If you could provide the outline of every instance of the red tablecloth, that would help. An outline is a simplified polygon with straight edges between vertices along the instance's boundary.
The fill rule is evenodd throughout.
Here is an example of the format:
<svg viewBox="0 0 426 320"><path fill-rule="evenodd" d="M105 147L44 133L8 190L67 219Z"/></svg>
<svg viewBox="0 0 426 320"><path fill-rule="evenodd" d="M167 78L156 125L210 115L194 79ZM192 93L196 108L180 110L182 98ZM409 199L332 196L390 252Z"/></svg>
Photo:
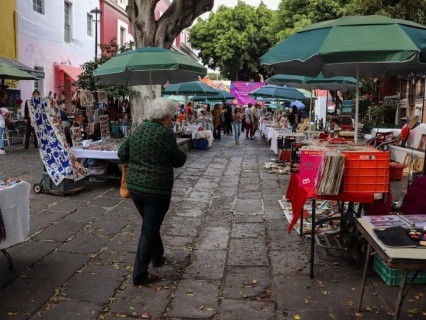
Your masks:
<svg viewBox="0 0 426 320"><path fill-rule="evenodd" d="M370 203L374 202L374 193L364 193L342 192L335 196L318 196L313 188L309 187L303 187L299 186L299 174L292 174L288 187L286 194L286 198L290 200L292 205L292 209L293 215L288 230L290 232L300 217L300 215L307 199L312 198L327 200L338 201L343 201L365 203Z"/></svg>

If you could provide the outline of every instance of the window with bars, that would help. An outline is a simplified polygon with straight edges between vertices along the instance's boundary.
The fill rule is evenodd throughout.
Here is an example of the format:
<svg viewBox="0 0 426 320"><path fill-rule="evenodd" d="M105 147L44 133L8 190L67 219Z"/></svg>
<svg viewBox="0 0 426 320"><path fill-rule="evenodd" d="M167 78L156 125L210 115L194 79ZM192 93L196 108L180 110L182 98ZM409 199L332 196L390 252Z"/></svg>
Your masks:
<svg viewBox="0 0 426 320"><path fill-rule="evenodd" d="M92 14L89 14L88 12L87 17L87 35L89 36L93 36L93 18Z"/></svg>
<svg viewBox="0 0 426 320"><path fill-rule="evenodd" d="M33 10L41 14L44 14L45 10L44 12L44 0L33 0Z"/></svg>
<svg viewBox="0 0 426 320"><path fill-rule="evenodd" d="M65 1L64 4L64 41L68 43L70 43L72 39L72 14L71 10L72 6L71 3Z"/></svg>

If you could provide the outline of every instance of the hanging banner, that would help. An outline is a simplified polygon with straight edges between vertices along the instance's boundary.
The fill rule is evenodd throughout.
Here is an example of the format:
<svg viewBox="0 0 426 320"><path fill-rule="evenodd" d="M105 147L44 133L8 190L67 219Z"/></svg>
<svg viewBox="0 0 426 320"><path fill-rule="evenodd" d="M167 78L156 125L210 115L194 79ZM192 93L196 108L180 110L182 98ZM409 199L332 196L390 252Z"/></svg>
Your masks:
<svg viewBox="0 0 426 320"><path fill-rule="evenodd" d="M230 93L235 97L238 102L238 104L245 105L249 103L255 104L257 100L251 97L250 97L249 93L259 88L264 86L266 84L263 82L248 82L232 81L231 84L230 89Z"/></svg>

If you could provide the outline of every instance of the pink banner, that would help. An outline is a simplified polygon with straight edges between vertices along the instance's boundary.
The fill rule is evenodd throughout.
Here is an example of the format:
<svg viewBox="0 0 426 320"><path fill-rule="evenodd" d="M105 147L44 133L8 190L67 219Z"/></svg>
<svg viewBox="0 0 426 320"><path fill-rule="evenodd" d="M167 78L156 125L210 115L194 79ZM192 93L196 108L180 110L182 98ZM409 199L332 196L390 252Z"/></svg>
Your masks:
<svg viewBox="0 0 426 320"><path fill-rule="evenodd" d="M257 100L249 96L249 93L259 88L264 86L266 84L263 82L246 82L232 81L230 87L230 93L237 99L238 103L239 104L244 105L250 103L254 104Z"/></svg>

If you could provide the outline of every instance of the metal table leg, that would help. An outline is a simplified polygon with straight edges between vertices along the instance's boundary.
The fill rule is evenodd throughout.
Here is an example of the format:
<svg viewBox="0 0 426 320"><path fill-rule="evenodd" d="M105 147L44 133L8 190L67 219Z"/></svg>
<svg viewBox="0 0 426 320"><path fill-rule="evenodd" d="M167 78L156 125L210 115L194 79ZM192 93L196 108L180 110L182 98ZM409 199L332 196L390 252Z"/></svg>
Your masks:
<svg viewBox="0 0 426 320"><path fill-rule="evenodd" d="M405 295L406 292L405 291L407 276L409 271L408 270L404 270L404 271L400 287L399 291L398 296L397 302L394 315L394 320L398 320L399 318L400 313L403 299Z"/></svg>
<svg viewBox="0 0 426 320"><path fill-rule="evenodd" d="M315 216L316 198L312 199L312 209L311 228L311 247L310 266L310 278L313 278L314 276L314 269L315 243Z"/></svg>
<svg viewBox="0 0 426 320"><path fill-rule="evenodd" d="M368 244L365 261L364 266L362 282L361 287L361 292L359 301L358 306L358 312L362 311L361 310L362 303L364 294L367 276L367 272L370 258L372 249L372 248L369 242Z"/></svg>
<svg viewBox="0 0 426 320"><path fill-rule="evenodd" d="M303 210L304 212L303 208L303 206L301 211L300 218L300 232L299 236L302 237L303 237Z"/></svg>
<svg viewBox="0 0 426 320"><path fill-rule="evenodd" d="M13 261L11 257L7 251L5 250L7 249L1 249L1 251L8 261L9 268L10 270L13 269Z"/></svg>

